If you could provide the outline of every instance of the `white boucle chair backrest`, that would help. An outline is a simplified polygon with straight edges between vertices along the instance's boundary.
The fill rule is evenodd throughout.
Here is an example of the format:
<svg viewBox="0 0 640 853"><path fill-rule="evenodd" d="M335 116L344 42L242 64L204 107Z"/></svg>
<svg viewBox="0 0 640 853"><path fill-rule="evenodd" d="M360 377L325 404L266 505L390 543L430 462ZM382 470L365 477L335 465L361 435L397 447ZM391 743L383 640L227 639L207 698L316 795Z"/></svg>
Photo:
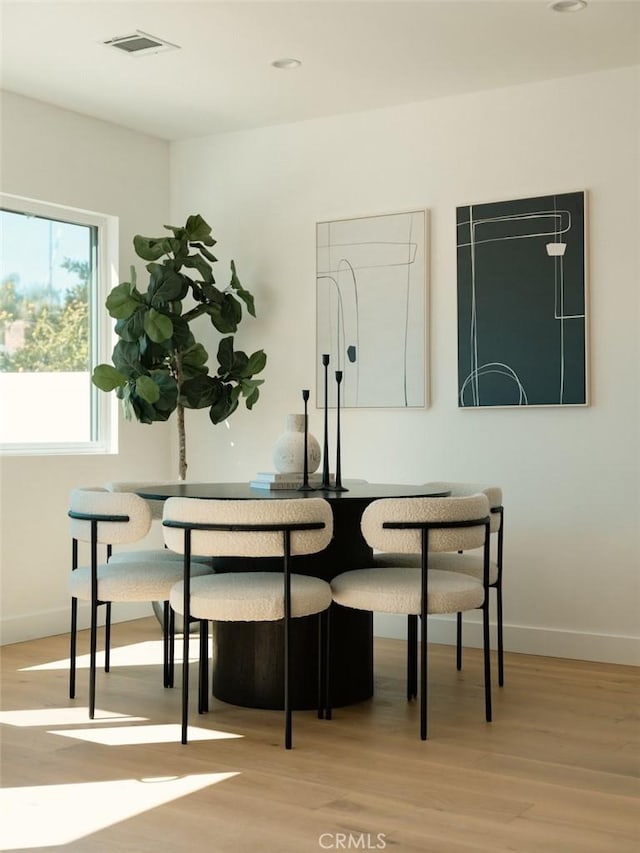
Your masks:
<svg viewBox="0 0 640 853"><path fill-rule="evenodd" d="M436 491L450 491L452 497L458 497L469 496L481 493L486 495L489 501L490 509L496 509L503 506L503 496L502 489L497 486L478 483L439 481L429 483L425 484ZM496 532L500 529L501 521L501 515L496 512L491 512L491 532Z"/></svg>
<svg viewBox="0 0 640 853"><path fill-rule="evenodd" d="M101 544L126 544L140 540L149 532L152 520L151 511L145 500L134 494L128 493L114 493L98 487L85 487L72 490L70 498L70 510L91 515L117 515L128 516L129 520L124 522L99 522L97 526L97 541ZM70 518L71 536L80 541L91 541L91 521Z"/></svg>
<svg viewBox="0 0 640 853"><path fill-rule="evenodd" d="M329 544L333 533L333 515L329 503L322 498L310 498L302 499L214 500L187 498L170 498L165 502L164 521L215 524L280 524L321 522L325 525L323 529L291 531L291 555L311 554L322 550ZM201 556L242 557L266 557L283 556L283 533L276 531L206 531L194 530L191 535L192 554ZM163 526L164 540L167 547L178 553L184 553L184 530Z"/></svg>
<svg viewBox="0 0 640 853"><path fill-rule="evenodd" d="M490 509L488 498L483 493L465 497L380 499L368 504L362 516L361 526L364 537L372 548L386 552L421 553L421 531L417 529L390 529L382 527L385 522L448 522L480 519L488 517ZM429 551L449 551L464 550L481 547L484 543L486 530L484 524L469 527L436 529L429 530Z"/></svg>

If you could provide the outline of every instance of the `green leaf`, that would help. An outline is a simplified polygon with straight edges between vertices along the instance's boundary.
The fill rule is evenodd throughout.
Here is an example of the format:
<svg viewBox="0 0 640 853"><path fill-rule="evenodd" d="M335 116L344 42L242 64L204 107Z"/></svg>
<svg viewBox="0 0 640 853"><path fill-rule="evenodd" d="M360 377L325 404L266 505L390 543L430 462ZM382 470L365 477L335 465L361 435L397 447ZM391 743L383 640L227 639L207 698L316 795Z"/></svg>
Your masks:
<svg viewBox="0 0 640 853"><path fill-rule="evenodd" d="M145 333L139 340L140 356L140 360L141 364L145 369L150 370L157 369L162 366L166 366L174 351L173 338L167 340L160 343L153 342Z"/></svg>
<svg viewBox="0 0 640 853"><path fill-rule="evenodd" d="M217 354L217 359L219 363L221 372L228 373L233 369L234 355L234 351L233 346L234 340L232 336L221 339L219 344Z"/></svg>
<svg viewBox="0 0 640 853"><path fill-rule="evenodd" d="M173 377L167 371L158 371L148 377L157 387L159 394L156 403L150 403L142 396L137 393L137 382L129 384L125 405L131 408L137 420L143 423L149 424L158 421L167 421L177 404L177 386Z"/></svg>
<svg viewBox="0 0 640 853"><path fill-rule="evenodd" d="M201 255L198 254L194 255L189 255L181 260L185 267L198 269L197 270L205 282L214 282L213 274L209 263Z"/></svg>
<svg viewBox="0 0 640 853"><path fill-rule="evenodd" d="M142 298L131 283L122 283L113 288L107 297L105 304L111 317L115 319L125 319L131 316L142 303Z"/></svg>
<svg viewBox="0 0 640 853"><path fill-rule="evenodd" d="M180 262L181 257L188 254L188 240L186 232L184 228L165 225L164 228L173 232L173 238L164 238L168 241L169 249L165 254L172 252L174 255L177 262Z"/></svg>
<svg viewBox="0 0 640 853"><path fill-rule="evenodd" d="M177 405L178 397L178 387L174 377L170 374L168 370L153 371L152 377L160 392L160 396L155 405L156 412L166 413L166 417L161 418L165 421L175 409Z"/></svg>
<svg viewBox="0 0 640 853"><path fill-rule="evenodd" d="M189 241L192 242L196 241L201 242L208 246L214 245L215 241L211 236L211 228L205 220L199 214L188 216L185 228Z"/></svg>
<svg viewBox="0 0 640 853"><path fill-rule="evenodd" d="M245 375L248 376L252 376L263 371L266 365L267 359L265 352L261 349L253 353L249 358Z"/></svg>
<svg viewBox="0 0 640 853"><path fill-rule="evenodd" d="M192 243L193 248L196 248L206 259L212 263L216 262L218 260L202 243L196 242ZM215 241L212 242L215 243Z"/></svg>
<svg viewBox="0 0 640 853"><path fill-rule="evenodd" d="M174 235L174 237L180 239L184 234L186 237L186 232L183 226L178 227L169 225L163 225L164 228L171 231Z"/></svg>
<svg viewBox="0 0 640 853"><path fill-rule="evenodd" d="M248 409L251 409L259 397L259 386L264 384L264 380L243 379L239 384L242 394L246 399L246 405Z"/></svg>
<svg viewBox="0 0 640 853"><path fill-rule="evenodd" d="M251 410L257 401L259 397L259 388L255 387L251 393L247 395L246 402L246 409Z"/></svg>
<svg viewBox="0 0 640 853"><path fill-rule="evenodd" d="M188 282L183 275L166 266L157 264L149 264L148 269L152 272L147 293L153 306L157 309L168 303L181 300L187 295L189 289Z"/></svg>
<svg viewBox="0 0 640 853"><path fill-rule="evenodd" d="M237 381L241 380L245 373L248 362L246 354L241 351L236 351L234 354L233 362L231 370L226 375L227 380Z"/></svg>
<svg viewBox="0 0 640 853"><path fill-rule="evenodd" d="M210 408L209 417L213 424L217 424L223 421L231 415L238 408L238 401L232 399L231 394L232 390L230 385L222 385L222 393L219 400Z"/></svg>
<svg viewBox="0 0 640 853"><path fill-rule="evenodd" d="M242 388L239 384L231 388L230 395L230 401L237 405L242 392Z"/></svg>
<svg viewBox="0 0 640 853"><path fill-rule="evenodd" d="M235 263L232 259L231 266L232 275L230 285L236 292L239 298L243 300L247 307L249 314L254 317L256 316L254 298L251 293L243 288L237 275Z"/></svg>
<svg viewBox="0 0 640 853"><path fill-rule="evenodd" d="M202 292L202 299L208 303L220 305L222 304L224 297L223 293L211 283L203 283L201 288Z"/></svg>
<svg viewBox="0 0 640 853"><path fill-rule="evenodd" d="M135 378L142 372L140 361L140 350L138 344L121 340L115 345L112 355L113 362L117 370L130 379Z"/></svg>
<svg viewBox="0 0 640 853"><path fill-rule="evenodd" d="M128 383L122 390L123 408L125 419L130 422L135 414L135 412L131 403L131 388L136 386L132 386Z"/></svg>
<svg viewBox="0 0 640 853"><path fill-rule="evenodd" d="M205 313L209 315L212 325L219 331L223 333L233 332L235 330L227 326L222 319L221 312L221 306L217 304L207 304L205 307Z"/></svg>
<svg viewBox="0 0 640 853"><path fill-rule="evenodd" d="M92 381L101 391L109 392L119 387L125 386L127 382L127 377L111 365L105 364L100 364L95 367L92 376Z"/></svg>
<svg viewBox="0 0 640 853"><path fill-rule="evenodd" d="M151 377L143 375L137 378L135 387L137 395L150 404L156 403L160 397L160 391L158 387Z"/></svg>
<svg viewBox="0 0 640 853"><path fill-rule="evenodd" d="M173 330L172 339L173 347L177 350L187 350L195 343L195 339L190 329L189 324L183 317L172 313L167 314L173 325Z"/></svg>
<svg viewBox="0 0 640 853"><path fill-rule="evenodd" d="M199 342L186 351L183 355L182 365L185 378L190 378L202 374L207 374L209 369L206 365L209 356L205 348Z"/></svg>
<svg viewBox="0 0 640 853"><path fill-rule="evenodd" d="M187 408L194 409L207 408L217 403L223 394L224 390L224 385L218 378L200 374L183 382L180 391L180 402Z"/></svg>
<svg viewBox="0 0 640 853"><path fill-rule="evenodd" d="M241 309L239 303L229 293L224 293L221 305L207 306L207 311L215 328L222 333L236 332L241 318Z"/></svg>
<svg viewBox="0 0 640 853"><path fill-rule="evenodd" d="M145 260L150 261L155 261L164 255L169 254L172 250L172 245L171 238L164 237L160 238L150 238L139 235L135 235L133 241L136 254Z"/></svg>
<svg viewBox="0 0 640 853"><path fill-rule="evenodd" d="M142 307L135 311L130 317L118 320L115 325L115 332L123 341L134 342L140 339L144 333L144 317L147 309Z"/></svg>
<svg viewBox="0 0 640 853"><path fill-rule="evenodd" d="M144 328L146 333L152 341L159 343L170 339L173 334L173 323L169 317L152 307L146 314L144 320Z"/></svg>

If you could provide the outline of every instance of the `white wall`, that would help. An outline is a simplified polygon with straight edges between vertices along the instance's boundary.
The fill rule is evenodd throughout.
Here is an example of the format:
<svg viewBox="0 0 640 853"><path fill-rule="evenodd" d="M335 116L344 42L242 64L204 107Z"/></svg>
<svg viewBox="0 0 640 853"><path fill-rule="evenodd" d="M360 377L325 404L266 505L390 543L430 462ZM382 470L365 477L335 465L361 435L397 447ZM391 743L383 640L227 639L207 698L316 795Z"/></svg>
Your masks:
<svg viewBox="0 0 640 853"><path fill-rule="evenodd" d="M173 433L170 425L125 424L121 417L119 451L116 455L76 456L4 456L1 461L0 506L2 517L0 552L2 641L6 643L68 631L69 599L65 580L71 565L67 512L69 490L80 485L99 485L111 480L166 478L173 475L172 449ZM134 233L160 234L169 212L169 144L112 125L11 94L2 93L2 191L119 217L120 267L126 277L131 263L139 262L131 246ZM128 618L142 611L140 606L114 605L114 619ZM151 612L150 606L144 606L145 614Z"/></svg>
<svg viewBox="0 0 640 853"><path fill-rule="evenodd" d="M431 213L431 407L423 411L345 411L343 423L343 476L363 477L371 481L414 482L436 479L480 480L503 486L506 506L506 643L510 650L625 662L638 661L639 479L640 475L638 397L639 72L636 68L452 98L395 108L172 144L171 210L174 221L199 211L214 228L223 284L230 257L235 257L242 282L256 295L258 319L245 321L237 340L249 350L263 345L269 357L263 396L253 412L238 411L224 428L193 415L189 425L194 477L245 480L271 465L271 450L288 412L301 411L300 389L315 386L315 223L322 220L427 207ZM591 407L461 411L457 407L455 209L458 204L579 190L589 190ZM399 623L388 619L377 622L379 633L396 632ZM321 414L312 412L312 431L321 434ZM438 637L451 637L450 624L440 624Z"/></svg>

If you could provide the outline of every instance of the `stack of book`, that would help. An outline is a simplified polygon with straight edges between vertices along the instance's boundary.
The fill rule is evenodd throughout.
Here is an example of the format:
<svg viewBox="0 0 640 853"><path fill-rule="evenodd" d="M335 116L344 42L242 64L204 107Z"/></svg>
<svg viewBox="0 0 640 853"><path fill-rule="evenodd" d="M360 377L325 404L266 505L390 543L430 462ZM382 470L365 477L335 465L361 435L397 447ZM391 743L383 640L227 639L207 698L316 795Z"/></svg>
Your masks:
<svg viewBox="0 0 640 853"><path fill-rule="evenodd" d="M251 488L267 490L276 490L297 489L302 485L303 479L303 472L297 473L259 472L250 483ZM318 488L322 482L322 475L319 471L308 476L309 485Z"/></svg>

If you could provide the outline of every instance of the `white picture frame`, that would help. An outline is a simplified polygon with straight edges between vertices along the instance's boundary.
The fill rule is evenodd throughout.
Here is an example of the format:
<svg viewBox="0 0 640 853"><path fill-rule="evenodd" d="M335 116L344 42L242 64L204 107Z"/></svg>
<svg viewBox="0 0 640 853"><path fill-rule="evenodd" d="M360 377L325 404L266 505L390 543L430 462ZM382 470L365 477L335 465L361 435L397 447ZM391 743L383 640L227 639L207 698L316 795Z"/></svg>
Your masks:
<svg viewBox="0 0 640 853"><path fill-rule="evenodd" d="M428 404L428 210L417 210L326 221L316 223L317 383L316 405L321 408L325 403L323 355L329 355L328 405L335 408L337 392L335 371L342 370L341 405L347 408L425 408Z"/></svg>

